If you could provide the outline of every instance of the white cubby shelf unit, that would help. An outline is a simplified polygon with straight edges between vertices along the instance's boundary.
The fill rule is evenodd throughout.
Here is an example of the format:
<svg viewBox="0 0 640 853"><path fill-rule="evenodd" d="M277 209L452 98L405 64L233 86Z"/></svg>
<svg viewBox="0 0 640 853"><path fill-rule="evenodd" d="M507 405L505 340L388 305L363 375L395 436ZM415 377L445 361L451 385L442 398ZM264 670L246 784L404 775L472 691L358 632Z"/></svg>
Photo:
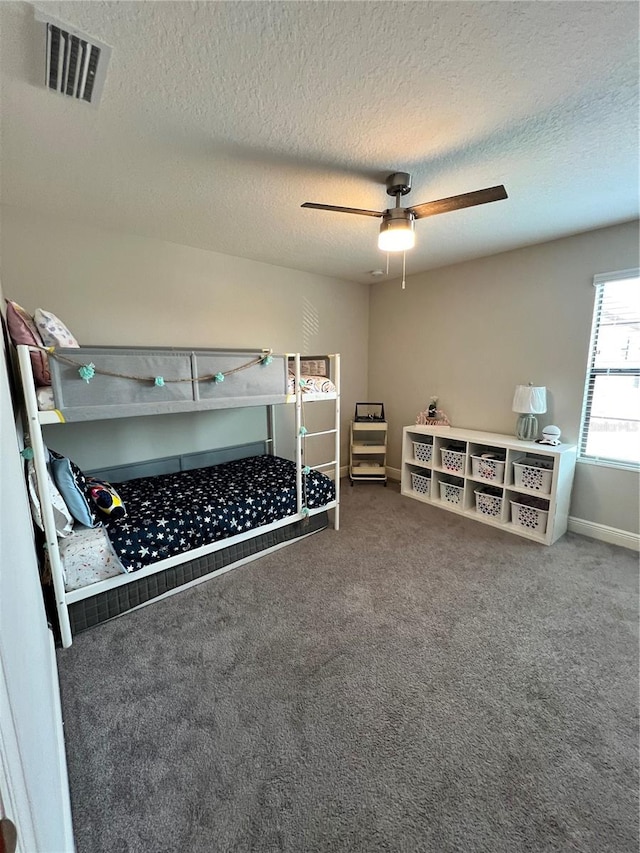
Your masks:
<svg viewBox="0 0 640 853"><path fill-rule="evenodd" d="M506 435L454 428L415 425L403 427L401 490L402 495L451 511L549 546L566 532L576 457L576 446L568 444L554 446L525 441Z"/></svg>

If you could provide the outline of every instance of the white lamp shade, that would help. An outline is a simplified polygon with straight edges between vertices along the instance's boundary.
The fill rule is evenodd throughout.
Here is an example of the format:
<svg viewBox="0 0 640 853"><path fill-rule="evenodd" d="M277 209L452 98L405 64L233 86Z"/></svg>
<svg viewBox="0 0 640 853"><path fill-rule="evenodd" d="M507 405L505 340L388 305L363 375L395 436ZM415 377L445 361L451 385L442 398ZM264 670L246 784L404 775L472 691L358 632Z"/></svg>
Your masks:
<svg viewBox="0 0 640 853"><path fill-rule="evenodd" d="M519 413L526 414L540 414L545 413L547 409L546 400L546 386L517 385L514 396L512 410Z"/></svg>
<svg viewBox="0 0 640 853"><path fill-rule="evenodd" d="M378 239L378 246L380 250L387 252L394 252L405 251L415 246L415 238L414 225L413 221L401 219L382 222Z"/></svg>

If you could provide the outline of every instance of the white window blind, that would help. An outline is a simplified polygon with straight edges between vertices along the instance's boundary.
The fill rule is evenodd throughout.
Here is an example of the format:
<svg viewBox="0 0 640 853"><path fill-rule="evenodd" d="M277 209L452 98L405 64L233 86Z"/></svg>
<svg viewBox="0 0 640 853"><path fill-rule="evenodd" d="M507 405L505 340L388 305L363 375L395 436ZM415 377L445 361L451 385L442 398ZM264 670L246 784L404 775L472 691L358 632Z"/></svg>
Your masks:
<svg viewBox="0 0 640 853"><path fill-rule="evenodd" d="M640 466L640 271L636 269L595 276L594 281L596 293L589 360L586 379L579 449L581 458L606 464L632 466Z"/></svg>

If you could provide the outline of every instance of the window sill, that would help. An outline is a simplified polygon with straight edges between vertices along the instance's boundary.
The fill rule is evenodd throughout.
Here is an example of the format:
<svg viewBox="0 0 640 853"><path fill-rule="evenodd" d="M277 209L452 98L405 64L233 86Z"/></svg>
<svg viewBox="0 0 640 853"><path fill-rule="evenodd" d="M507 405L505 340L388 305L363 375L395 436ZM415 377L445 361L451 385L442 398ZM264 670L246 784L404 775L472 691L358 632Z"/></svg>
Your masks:
<svg viewBox="0 0 640 853"><path fill-rule="evenodd" d="M578 456L577 463L585 464L599 467L603 467L629 471L632 472L640 472L640 464L631 462L598 459L587 457L582 457Z"/></svg>

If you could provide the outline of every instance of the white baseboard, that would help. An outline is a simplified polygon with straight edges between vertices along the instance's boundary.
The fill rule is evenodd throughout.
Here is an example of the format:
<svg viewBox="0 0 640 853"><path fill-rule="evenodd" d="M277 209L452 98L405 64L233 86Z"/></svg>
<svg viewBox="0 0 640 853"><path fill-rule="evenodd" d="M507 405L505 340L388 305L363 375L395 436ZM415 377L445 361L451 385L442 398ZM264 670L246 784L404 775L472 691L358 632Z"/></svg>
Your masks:
<svg viewBox="0 0 640 853"><path fill-rule="evenodd" d="M575 533L640 552L640 534L633 533L612 527L581 519L570 517L568 521L568 530ZM401 481L401 469L387 467L386 471L388 480Z"/></svg>
<svg viewBox="0 0 640 853"><path fill-rule="evenodd" d="M608 526L577 518L569 517L568 524L568 530L575 533L640 552L640 535Z"/></svg>
<svg viewBox="0 0 640 853"><path fill-rule="evenodd" d="M568 530L575 533L640 552L640 534L633 533L608 526L573 517L569 517L568 522ZM401 481L401 470L387 466L386 471L389 480L396 481Z"/></svg>

